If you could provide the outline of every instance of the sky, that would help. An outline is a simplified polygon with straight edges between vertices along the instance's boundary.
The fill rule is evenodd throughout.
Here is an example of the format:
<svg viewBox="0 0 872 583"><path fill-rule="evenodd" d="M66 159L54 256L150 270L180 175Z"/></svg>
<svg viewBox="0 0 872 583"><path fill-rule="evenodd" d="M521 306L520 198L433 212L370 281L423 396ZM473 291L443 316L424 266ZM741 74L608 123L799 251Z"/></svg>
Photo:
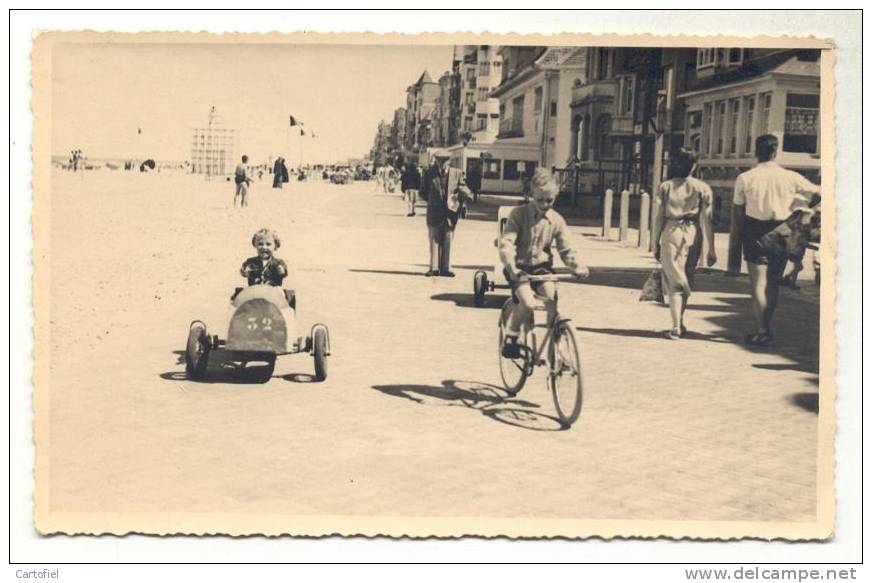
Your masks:
<svg viewBox="0 0 872 583"><path fill-rule="evenodd" d="M380 119L391 120L395 109L405 105L406 89L427 69L434 80L451 67L453 46L401 46L238 44L57 44L52 55L52 155L67 156L72 149L82 149L89 158L150 158L181 161L189 159L192 129L206 125L212 105L223 118L224 126L238 130L239 154L246 153L254 164L283 154L293 164L302 157L306 163L335 161L364 156L371 147ZM304 137L288 124L290 114L302 123L308 135Z"/></svg>

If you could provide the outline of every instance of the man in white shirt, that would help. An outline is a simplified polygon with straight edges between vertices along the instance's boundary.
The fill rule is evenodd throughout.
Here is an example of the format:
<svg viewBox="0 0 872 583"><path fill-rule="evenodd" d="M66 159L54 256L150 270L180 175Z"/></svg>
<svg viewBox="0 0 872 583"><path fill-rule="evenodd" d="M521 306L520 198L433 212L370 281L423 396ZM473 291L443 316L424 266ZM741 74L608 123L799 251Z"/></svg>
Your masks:
<svg viewBox="0 0 872 583"><path fill-rule="evenodd" d="M783 168L774 161L779 145L777 136L767 134L757 138L754 151L759 162L754 168L739 175L735 182L733 205L733 221L731 230L730 245L733 250L740 243L748 266L751 286L752 307L756 325L756 332L745 337L747 344L758 346L768 345L773 339L770 323L777 303L780 281L788 258L768 255L757 243L760 238L786 220L795 209L806 207L811 196L820 192L820 188L796 172Z"/></svg>

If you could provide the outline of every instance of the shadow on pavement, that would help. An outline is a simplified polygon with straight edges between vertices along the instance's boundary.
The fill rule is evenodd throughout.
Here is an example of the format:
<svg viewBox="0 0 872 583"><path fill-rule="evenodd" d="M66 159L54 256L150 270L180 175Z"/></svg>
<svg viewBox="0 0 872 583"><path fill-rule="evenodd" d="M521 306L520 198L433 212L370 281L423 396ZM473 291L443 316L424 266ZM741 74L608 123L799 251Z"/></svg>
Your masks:
<svg viewBox="0 0 872 583"><path fill-rule="evenodd" d="M481 309L500 309L509 295L500 295L486 294L482 305L475 305L474 300L474 294L470 293L441 293L432 295L430 299L440 301L449 301L454 302L457 307Z"/></svg>
<svg viewBox="0 0 872 583"><path fill-rule="evenodd" d="M266 365L242 366L237 362L227 358L219 351L210 354L207 369L202 379L195 379L189 378L185 370L177 371L170 371L159 374L160 378L171 381L186 381L194 383L211 384L262 384L268 381L264 376ZM178 358L177 364L185 364L184 351L172 351Z"/></svg>
<svg viewBox="0 0 872 583"><path fill-rule="evenodd" d="M396 270L385 270L363 269L359 269L349 268L349 272L360 273L369 273L391 275L402 275L419 276L423 276L426 274L424 272Z"/></svg>
<svg viewBox="0 0 872 583"><path fill-rule="evenodd" d="M300 383L313 383L318 382L315 376L311 374L305 373L292 373L281 376L280 378L289 382Z"/></svg>
<svg viewBox="0 0 872 583"><path fill-rule="evenodd" d="M819 369L818 355L819 345L819 302L810 300L799 292L782 287L773 323L776 340L768 347L752 347L744 344L744 336L753 329L748 276L726 277L722 271L702 268L697 270L693 287L696 293L715 294L711 304L696 304L692 295L687 313L690 318L704 320L715 326L716 330L712 334L689 333L686 338L722 342L732 342L744 350L762 355L771 354L791 361L785 364L780 358L778 363L757 363L753 367L778 371L792 370L816 374ZM624 268L592 267L590 277L582 284L640 290L652 268ZM579 327L581 331L644 338L662 338L660 331L647 330ZM663 330L669 326L668 312L664 309Z"/></svg>
<svg viewBox="0 0 872 583"><path fill-rule="evenodd" d="M373 388L387 395L404 398L421 405L440 406L457 406L480 411L485 417L499 422L534 431L556 431L564 429L558 419L532 410L539 407L538 404L510 397L503 389L490 384L467 381L444 380L440 386L408 384L392 385L373 385Z"/></svg>
<svg viewBox="0 0 872 583"><path fill-rule="evenodd" d="M451 265L452 269L463 270L483 271L488 272L494 272L494 265L455 265ZM429 264L417 263L416 262L415 266L419 266L423 268L429 268Z"/></svg>
<svg viewBox="0 0 872 583"><path fill-rule="evenodd" d="M819 404L818 393L797 393L791 396L791 402L802 409L812 413L819 414Z"/></svg>

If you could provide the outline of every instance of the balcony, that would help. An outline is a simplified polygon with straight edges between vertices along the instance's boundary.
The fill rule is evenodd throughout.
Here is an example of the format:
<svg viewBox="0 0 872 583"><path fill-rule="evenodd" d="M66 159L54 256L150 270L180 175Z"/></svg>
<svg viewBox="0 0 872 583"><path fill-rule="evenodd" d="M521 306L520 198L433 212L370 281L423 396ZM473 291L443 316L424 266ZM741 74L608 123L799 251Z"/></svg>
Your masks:
<svg viewBox="0 0 872 583"><path fill-rule="evenodd" d="M522 117L517 119L504 119L500 120L499 133L497 137L500 139L505 138L524 137L523 126L523 121Z"/></svg>
<svg viewBox="0 0 872 583"><path fill-rule="evenodd" d="M572 106L580 106L596 102L609 103L613 103L617 94L617 80L603 80L588 83L572 89Z"/></svg>

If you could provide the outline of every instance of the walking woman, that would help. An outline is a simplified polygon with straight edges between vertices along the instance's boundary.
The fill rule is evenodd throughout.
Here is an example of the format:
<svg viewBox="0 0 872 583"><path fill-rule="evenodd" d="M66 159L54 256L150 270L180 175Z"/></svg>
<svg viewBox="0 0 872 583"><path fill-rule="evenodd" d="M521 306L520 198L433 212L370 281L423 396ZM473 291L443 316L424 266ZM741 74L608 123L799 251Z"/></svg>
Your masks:
<svg viewBox="0 0 872 583"><path fill-rule="evenodd" d="M670 165L670 179L662 183L654 198L653 207L652 241L654 241L654 256L661 264L664 293L668 295L673 327L665 333L668 338L678 341L687 331L683 319L693 283L693 275L701 254L703 237L707 243L707 266L713 266L717 260L714 244L714 233L712 225L712 190L706 183L691 176L695 163L694 153L683 148L674 155Z"/></svg>

